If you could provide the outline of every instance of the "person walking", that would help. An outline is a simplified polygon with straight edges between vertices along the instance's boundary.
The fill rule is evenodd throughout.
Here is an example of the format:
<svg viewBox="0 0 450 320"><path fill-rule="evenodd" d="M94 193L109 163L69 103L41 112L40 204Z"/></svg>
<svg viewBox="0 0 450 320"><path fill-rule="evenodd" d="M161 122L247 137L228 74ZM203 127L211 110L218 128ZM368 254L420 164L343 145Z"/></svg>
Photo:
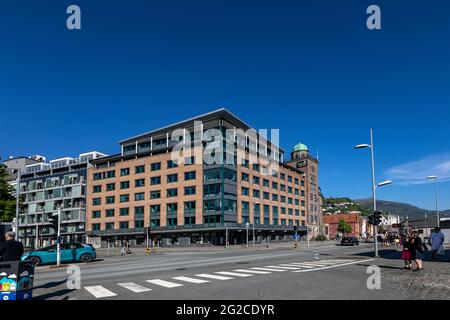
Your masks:
<svg viewBox="0 0 450 320"><path fill-rule="evenodd" d="M445 249L444 247L445 237L440 228L438 227L436 228L435 228L433 233L430 235L432 258L433 261L437 261L439 260L439 256L445 256Z"/></svg>
<svg viewBox="0 0 450 320"><path fill-rule="evenodd" d="M404 269L407 270L411 270L412 268L411 263L412 265L411 255L411 251L409 247L409 237L406 233L402 238L401 240L401 244L403 247L401 258L404 261L405 265Z"/></svg>
<svg viewBox="0 0 450 320"><path fill-rule="evenodd" d="M14 240L16 235L14 232L10 231L6 233L5 234L5 239L6 241L1 243L0 246L0 261L6 262L7 261L20 261L22 256L24 252L24 249L22 243Z"/></svg>
<svg viewBox="0 0 450 320"><path fill-rule="evenodd" d="M424 245L419 235L419 232L415 230L411 233L411 237L409 241L409 248L411 252L411 260L414 261L417 266L417 267L414 271L423 271L423 261Z"/></svg>

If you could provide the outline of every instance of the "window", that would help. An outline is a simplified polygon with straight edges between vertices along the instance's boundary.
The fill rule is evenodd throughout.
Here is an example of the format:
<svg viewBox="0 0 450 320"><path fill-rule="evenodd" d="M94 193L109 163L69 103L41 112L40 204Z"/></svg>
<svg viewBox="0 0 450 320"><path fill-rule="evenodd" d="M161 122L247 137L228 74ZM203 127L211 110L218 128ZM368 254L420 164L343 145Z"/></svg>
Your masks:
<svg viewBox="0 0 450 320"><path fill-rule="evenodd" d="M144 218L144 207L135 207L134 210L134 215L135 219L138 218Z"/></svg>
<svg viewBox="0 0 450 320"><path fill-rule="evenodd" d="M300 203L298 199L295 199L295 205L298 206L299 206Z"/></svg>
<svg viewBox="0 0 450 320"><path fill-rule="evenodd" d="M114 230L114 223L105 223L105 230Z"/></svg>
<svg viewBox="0 0 450 320"><path fill-rule="evenodd" d="M141 201L145 200L145 193L143 192L141 193L135 193L135 201Z"/></svg>
<svg viewBox="0 0 450 320"><path fill-rule="evenodd" d="M282 184L280 186L280 191L281 191L285 192L286 190L286 186Z"/></svg>
<svg viewBox="0 0 450 320"><path fill-rule="evenodd" d="M145 166L143 165L139 165L141 166L136 166L135 169L135 174L140 174L145 172Z"/></svg>
<svg viewBox="0 0 450 320"><path fill-rule="evenodd" d="M259 164L253 164L253 170L258 171L259 171L260 167Z"/></svg>
<svg viewBox="0 0 450 320"><path fill-rule="evenodd" d="M286 214L286 208L285 207L281 207L281 214Z"/></svg>
<svg viewBox="0 0 450 320"><path fill-rule="evenodd" d="M109 183L111 184L107 184L106 187L106 191L111 192L109 191L114 191L115 189L115 183Z"/></svg>
<svg viewBox="0 0 450 320"><path fill-rule="evenodd" d="M193 171L189 172L185 172L184 175L184 179L185 181L192 180L196 179L196 171Z"/></svg>
<svg viewBox="0 0 450 320"><path fill-rule="evenodd" d="M283 180L285 180L286 176L284 173L281 173L280 175L280 179Z"/></svg>
<svg viewBox="0 0 450 320"><path fill-rule="evenodd" d="M243 187L242 188L242 195L244 196L248 196L249 194L249 188Z"/></svg>
<svg viewBox="0 0 450 320"><path fill-rule="evenodd" d="M211 181L220 180L221 178L221 170L216 168L217 169L213 169L205 170L204 173L204 181Z"/></svg>
<svg viewBox="0 0 450 320"><path fill-rule="evenodd" d="M160 199L161 197L161 193L158 189L158 191L151 191L150 194L150 199Z"/></svg>
<svg viewBox="0 0 450 320"><path fill-rule="evenodd" d="M272 209L273 215L274 217L278 217L279 208L275 206L273 206Z"/></svg>
<svg viewBox="0 0 450 320"><path fill-rule="evenodd" d="M145 185L145 179L139 179L135 180L135 187L144 187Z"/></svg>
<svg viewBox="0 0 450 320"><path fill-rule="evenodd" d="M151 166L151 171L157 171L161 170L161 162L156 162L158 163L152 163Z"/></svg>
<svg viewBox="0 0 450 320"><path fill-rule="evenodd" d="M274 216L273 221L273 225L277 226L278 224L278 218L275 218Z"/></svg>
<svg viewBox="0 0 450 320"><path fill-rule="evenodd" d="M114 204L115 202L115 197L113 196L109 196L107 197L106 198L106 204Z"/></svg>
<svg viewBox="0 0 450 320"><path fill-rule="evenodd" d="M270 184L269 180L265 179L263 181L263 186L265 187L269 187L270 185Z"/></svg>
<svg viewBox="0 0 450 320"><path fill-rule="evenodd" d="M129 181L124 181L120 182L120 189L129 189L130 185Z"/></svg>
<svg viewBox="0 0 450 320"><path fill-rule="evenodd" d="M97 211L93 211L92 213L92 217L93 219L97 219L101 217L101 211L95 210Z"/></svg>
<svg viewBox="0 0 450 320"><path fill-rule="evenodd" d="M295 209L295 215L298 216L300 215L300 213L298 209Z"/></svg>
<svg viewBox="0 0 450 320"><path fill-rule="evenodd" d="M93 178L94 182L96 180L101 180L102 178L102 174L100 173L94 173Z"/></svg>
<svg viewBox="0 0 450 320"><path fill-rule="evenodd" d="M256 176L254 176L253 179L253 184L255 184L259 185L260 183L260 178Z"/></svg>
<svg viewBox="0 0 450 320"><path fill-rule="evenodd" d="M258 190L253 190L253 197L258 198L260 198L260 191Z"/></svg>
<svg viewBox="0 0 450 320"><path fill-rule="evenodd" d="M161 206L159 205L151 205L150 208L150 212L151 218L155 216L159 216L161 211Z"/></svg>
<svg viewBox="0 0 450 320"><path fill-rule="evenodd" d="M288 211L288 215L293 215L293 209L289 208Z"/></svg>
<svg viewBox="0 0 450 320"><path fill-rule="evenodd" d="M119 214L121 215L119 216L128 216L129 214L129 208L120 208Z"/></svg>
<svg viewBox="0 0 450 320"><path fill-rule="evenodd" d="M195 195L196 193L196 187L194 186L190 186L192 187L185 187L184 190L184 195Z"/></svg>
<svg viewBox="0 0 450 320"><path fill-rule="evenodd" d="M305 197L305 191L303 190L301 190L301 196L304 197Z"/></svg>
<svg viewBox="0 0 450 320"><path fill-rule="evenodd" d="M177 218L167 218L167 226L169 227L173 227L177 226Z"/></svg>
<svg viewBox="0 0 450 320"><path fill-rule="evenodd" d="M285 196L281 196L281 202L286 203L286 197Z"/></svg>
<svg viewBox="0 0 450 320"><path fill-rule="evenodd" d="M178 204L176 203L169 203L166 208L167 210L167 215L176 215L177 213Z"/></svg>
<svg viewBox="0 0 450 320"><path fill-rule="evenodd" d="M95 231L99 231L100 229L100 224L98 223L94 224L92 224L92 230Z"/></svg>
<svg viewBox="0 0 450 320"><path fill-rule="evenodd" d="M288 204L293 204L293 198L290 198L289 196L288 200Z"/></svg>
<svg viewBox="0 0 450 320"><path fill-rule="evenodd" d="M107 171L106 173L106 177L107 179L112 178L116 177L115 176L115 171Z"/></svg>
<svg viewBox="0 0 450 320"><path fill-rule="evenodd" d="M101 198L94 198L93 201L93 206L96 206L101 205Z"/></svg>
<svg viewBox="0 0 450 320"><path fill-rule="evenodd" d="M295 195L299 195L299 189L295 189L295 192L294 190Z"/></svg>
<svg viewBox="0 0 450 320"><path fill-rule="evenodd" d="M150 221L151 227L160 227L160 219L151 219Z"/></svg>
<svg viewBox="0 0 450 320"><path fill-rule="evenodd" d="M268 200L270 200L270 193L266 192L264 192L263 195L263 199Z"/></svg>
<svg viewBox="0 0 450 320"><path fill-rule="evenodd" d="M115 210L113 209L109 209L105 211L105 216L108 217L114 217L115 215Z"/></svg>
<svg viewBox="0 0 450 320"><path fill-rule="evenodd" d="M196 208L196 203L195 201L191 201L189 202L184 202L184 214L195 214Z"/></svg>
<svg viewBox="0 0 450 320"><path fill-rule="evenodd" d="M174 189L167 189L167 197L176 197L178 194L178 189L176 188L172 188Z"/></svg>
<svg viewBox="0 0 450 320"><path fill-rule="evenodd" d="M184 224L190 226L195 224L195 217L185 217L184 220Z"/></svg>
<svg viewBox="0 0 450 320"><path fill-rule="evenodd" d="M270 207L269 205L265 205L264 204L263 209L264 216L269 216L270 212Z"/></svg>
<svg viewBox="0 0 450 320"><path fill-rule="evenodd" d="M135 229L143 229L144 227L144 221L142 220L137 220L139 221L135 221L134 224L135 225Z"/></svg>
<svg viewBox="0 0 450 320"><path fill-rule="evenodd" d="M152 177L151 180L151 185L157 185L161 184L161 177L157 176L158 177Z"/></svg>
<svg viewBox="0 0 450 320"><path fill-rule="evenodd" d="M173 183L178 181L178 174L170 174L172 175L168 175L167 178L167 183Z"/></svg>
<svg viewBox="0 0 450 320"><path fill-rule="evenodd" d="M188 157L184 159L184 165L187 166L195 164L195 158L193 155L192 157Z"/></svg>
<svg viewBox="0 0 450 320"><path fill-rule="evenodd" d="M260 204L254 204L254 215L259 215L260 213Z"/></svg>
<svg viewBox="0 0 450 320"><path fill-rule="evenodd" d="M167 160L167 168L169 169L173 168L177 168L178 166L173 160L169 160L168 162Z"/></svg>
<svg viewBox="0 0 450 320"><path fill-rule="evenodd" d="M305 207L305 202L303 199L301 202L301 206L304 207Z"/></svg>
<svg viewBox="0 0 450 320"><path fill-rule="evenodd" d="M297 186L299 184L299 180L300 179L296 178L295 177L294 182Z"/></svg>
<svg viewBox="0 0 450 320"><path fill-rule="evenodd" d="M288 193L292 194L293 192L293 188L292 187L288 187Z"/></svg>
<svg viewBox="0 0 450 320"><path fill-rule="evenodd" d="M301 216L304 217L306 216L306 214L305 210L302 210L301 212Z"/></svg>
<svg viewBox="0 0 450 320"><path fill-rule="evenodd" d="M305 181L303 180L301 180L301 186L305 186Z"/></svg>
<svg viewBox="0 0 450 320"><path fill-rule="evenodd" d="M244 202L244 201L240 204L242 204L242 214L244 215L248 215L249 213L249 202Z"/></svg>
<svg viewBox="0 0 450 320"><path fill-rule="evenodd" d="M277 194L272 194L272 201L278 201L278 199L279 199Z"/></svg>
<svg viewBox="0 0 450 320"><path fill-rule="evenodd" d="M242 181L244 181L248 182L249 180L249 174L245 173L242 173Z"/></svg>
<svg viewBox="0 0 450 320"><path fill-rule="evenodd" d="M291 183L292 183L293 179L292 176L288 176L288 182Z"/></svg>
<svg viewBox="0 0 450 320"><path fill-rule="evenodd" d="M127 194L125 195L120 195L120 202L122 203L129 202L129 195Z"/></svg>
<svg viewBox="0 0 450 320"><path fill-rule="evenodd" d="M120 229L128 229L129 227L129 222L127 221L123 221L121 222L120 223Z"/></svg>
<svg viewBox="0 0 450 320"><path fill-rule="evenodd" d="M278 189L278 183L274 182L272 182L272 188L274 189Z"/></svg>
<svg viewBox="0 0 450 320"><path fill-rule="evenodd" d="M97 193L101 192L101 185L96 185L98 186L93 186L93 193Z"/></svg>
<svg viewBox="0 0 450 320"><path fill-rule="evenodd" d="M120 176L126 176L130 175L130 168L124 168L120 170Z"/></svg>

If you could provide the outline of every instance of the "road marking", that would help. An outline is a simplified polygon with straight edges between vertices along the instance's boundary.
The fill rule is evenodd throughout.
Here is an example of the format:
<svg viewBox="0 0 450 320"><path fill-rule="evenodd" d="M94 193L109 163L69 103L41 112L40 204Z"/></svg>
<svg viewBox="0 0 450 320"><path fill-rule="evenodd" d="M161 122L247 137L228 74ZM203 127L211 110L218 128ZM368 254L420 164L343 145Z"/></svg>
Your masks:
<svg viewBox="0 0 450 320"><path fill-rule="evenodd" d="M311 266L307 266L306 264L306 266L300 263L294 263L291 265L297 266L303 268L309 269L313 269L315 267Z"/></svg>
<svg viewBox="0 0 450 320"><path fill-rule="evenodd" d="M147 280L146 282L161 286L167 288L171 288L182 287L183 285L175 283L162 280L158 279L154 279L156 280Z"/></svg>
<svg viewBox="0 0 450 320"><path fill-rule="evenodd" d="M304 263L300 265L303 266L308 266L316 268L317 267L323 267L328 266L328 264L324 264L310 263Z"/></svg>
<svg viewBox="0 0 450 320"><path fill-rule="evenodd" d="M376 259L366 259L368 260L354 261L350 262L341 264L333 265L325 267L318 268L306 270L293 271L291 272L297 273L301 273L313 271L318 271L323 270L340 267L350 265L366 262L373 261Z"/></svg>
<svg viewBox="0 0 450 320"><path fill-rule="evenodd" d="M287 270L299 270L302 268L298 267L289 266L283 265L279 265L281 266L267 266L267 268L275 268Z"/></svg>
<svg viewBox="0 0 450 320"><path fill-rule="evenodd" d="M253 268L250 269L254 270L262 271L275 272L285 272L288 270L283 270L271 268L266 268L257 267Z"/></svg>
<svg viewBox="0 0 450 320"><path fill-rule="evenodd" d="M131 283L118 283L118 285L135 293L140 293L145 292L152 291L152 289L144 287L134 283L130 282Z"/></svg>
<svg viewBox="0 0 450 320"><path fill-rule="evenodd" d="M236 272L249 273L253 274L257 274L264 275L271 274L272 272L259 271L253 270L237 269L239 270L233 270Z"/></svg>
<svg viewBox="0 0 450 320"><path fill-rule="evenodd" d="M92 286L90 287L85 287L86 290L90 293L96 298L103 298L116 296L118 295L108 290L102 286Z"/></svg>
<svg viewBox="0 0 450 320"><path fill-rule="evenodd" d="M190 283L199 284L209 283L211 281L197 279L188 277L175 277L172 279L182 281Z"/></svg>
<svg viewBox="0 0 450 320"><path fill-rule="evenodd" d="M198 274L200 275L196 275L196 277L206 278L209 279L225 281L226 280L231 280L234 278L228 277L215 275L205 274Z"/></svg>
<svg viewBox="0 0 450 320"><path fill-rule="evenodd" d="M250 277L254 275L249 274L237 273L233 272L214 272L221 275L229 276L242 277Z"/></svg>

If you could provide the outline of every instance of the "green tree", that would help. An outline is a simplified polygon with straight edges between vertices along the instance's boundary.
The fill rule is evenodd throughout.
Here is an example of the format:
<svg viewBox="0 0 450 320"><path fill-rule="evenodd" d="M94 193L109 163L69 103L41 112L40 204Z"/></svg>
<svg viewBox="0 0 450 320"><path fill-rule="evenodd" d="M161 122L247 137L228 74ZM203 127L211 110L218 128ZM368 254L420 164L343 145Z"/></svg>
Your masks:
<svg viewBox="0 0 450 320"><path fill-rule="evenodd" d="M0 222L11 222L15 216L15 210L16 201L13 195L13 188L7 181L7 177L8 175L5 166L0 164Z"/></svg>
<svg viewBox="0 0 450 320"><path fill-rule="evenodd" d="M347 224L345 220L340 220L339 225L338 223L337 231L344 234L344 237L347 234L352 232L352 228L351 225Z"/></svg>

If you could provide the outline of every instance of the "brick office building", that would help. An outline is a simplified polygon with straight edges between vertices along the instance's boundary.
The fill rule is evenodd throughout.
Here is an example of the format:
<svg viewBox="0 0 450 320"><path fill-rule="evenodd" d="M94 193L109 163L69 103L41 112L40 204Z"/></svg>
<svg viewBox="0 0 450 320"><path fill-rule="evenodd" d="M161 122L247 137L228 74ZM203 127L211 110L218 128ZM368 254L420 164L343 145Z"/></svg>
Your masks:
<svg viewBox="0 0 450 320"><path fill-rule="evenodd" d="M87 224L87 236L94 242L127 239L141 243L145 242L144 227L151 226L151 238L164 245L174 243L185 244L198 243L225 244L226 234L231 244L245 243L247 238L252 241L254 232L256 241L287 239L297 230L305 234L308 220L305 175L303 171L283 162L283 150L259 134L241 120L226 110L221 109L194 118L121 141L121 153L91 161L92 167L88 169ZM211 145L219 145L222 141L224 146L223 154L210 153L216 160L221 159L223 163L209 161L204 155ZM174 158L173 154L179 146L188 147L192 153L185 152ZM223 140L211 135L211 131L223 135ZM229 149L230 142L234 148Z"/></svg>
<svg viewBox="0 0 450 320"><path fill-rule="evenodd" d="M352 227L352 232L345 234L347 237L354 236L358 237L362 235L362 229L363 219L359 214L353 213L351 214L343 214L327 215L323 216L323 222L329 225L329 235L330 239L335 239L340 232L337 231L338 226L340 221L343 220Z"/></svg>

